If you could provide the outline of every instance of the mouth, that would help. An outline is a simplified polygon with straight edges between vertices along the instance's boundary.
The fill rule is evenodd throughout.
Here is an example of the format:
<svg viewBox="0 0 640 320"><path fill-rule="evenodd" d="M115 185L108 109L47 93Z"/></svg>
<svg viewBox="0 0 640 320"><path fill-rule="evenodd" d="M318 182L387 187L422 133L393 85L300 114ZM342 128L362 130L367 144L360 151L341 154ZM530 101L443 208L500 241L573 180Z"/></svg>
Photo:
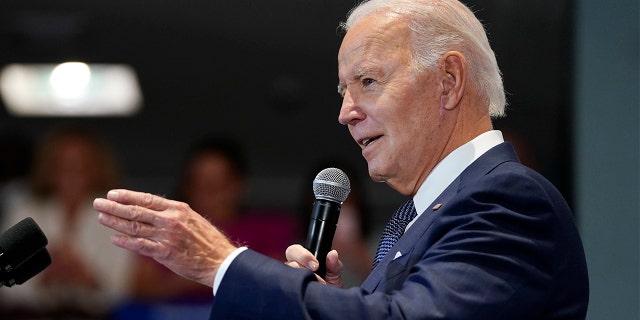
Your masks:
<svg viewBox="0 0 640 320"><path fill-rule="evenodd" d="M363 146L361 147L366 147L370 145L379 139L382 136L374 136L376 137L366 138L359 141L359 145Z"/></svg>

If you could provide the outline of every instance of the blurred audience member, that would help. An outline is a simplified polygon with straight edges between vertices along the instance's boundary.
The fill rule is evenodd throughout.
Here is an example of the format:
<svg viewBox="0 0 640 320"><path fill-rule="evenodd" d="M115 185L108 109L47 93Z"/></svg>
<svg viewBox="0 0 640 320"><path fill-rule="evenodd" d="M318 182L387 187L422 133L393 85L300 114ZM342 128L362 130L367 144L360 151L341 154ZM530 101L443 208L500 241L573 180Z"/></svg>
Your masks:
<svg viewBox="0 0 640 320"><path fill-rule="evenodd" d="M364 196L359 177L351 166L341 161L329 161L314 168L311 175L305 180L303 188L308 191L305 195L304 205L300 213L300 218L305 228L303 232L307 232L311 212L315 198L312 188L312 182L316 175L322 170L329 167L335 167L344 171L350 180L351 190L347 198L341 207L338 224L334 238L332 248L338 251L344 266L342 274L345 288L359 286L371 270L373 254L369 240L372 219L365 216L368 212L366 205L367 201Z"/></svg>
<svg viewBox="0 0 640 320"><path fill-rule="evenodd" d="M117 185L118 173L113 155L105 142L90 130L77 126L69 125L59 127L43 139L37 147L33 165L30 171L28 185L24 192L11 194L2 204L5 215L2 231L26 217L32 217L39 225L49 240L48 250L52 258L52 264L41 273L23 284L9 288L0 288L0 304L8 314L17 315L22 313L49 318L93 318L105 316L113 306L127 296L129 282L128 269L133 257L130 253L115 247L109 241L111 232L100 226L95 218L96 214L92 207L92 199Z"/></svg>
<svg viewBox="0 0 640 320"><path fill-rule="evenodd" d="M193 209L209 219L230 238L268 256L285 261L284 253L287 247L299 238L300 226L292 213L279 211L248 209L243 205L248 175L246 162L243 152L237 143L229 139L217 137L206 137L192 146L186 157L178 180L176 193L172 198L188 203ZM210 304L212 294L210 288L185 279L178 276L151 259L144 259L137 277L136 296L141 299L151 301L189 301L205 299Z"/></svg>

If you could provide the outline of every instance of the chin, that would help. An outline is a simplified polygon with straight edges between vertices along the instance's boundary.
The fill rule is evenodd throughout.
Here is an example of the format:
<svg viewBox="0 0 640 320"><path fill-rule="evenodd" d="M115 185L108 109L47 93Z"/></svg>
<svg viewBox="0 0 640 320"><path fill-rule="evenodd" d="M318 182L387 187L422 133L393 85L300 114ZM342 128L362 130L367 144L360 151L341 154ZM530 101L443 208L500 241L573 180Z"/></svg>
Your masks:
<svg viewBox="0 0 640 320"><path fill-rule="evenodd" d="M411 195L411 190L407 189L406 186L396 179L392 177L387 173L385 174L381 172L376 170L370 166L369 169L369 175L373 181L387 184L389 187L402 194L406 196Z"/></svg>
<svg viewBox="0 0 640 320"><path fill-rule="evenodd" d="M369 171L368 169L369 175L373 181L378 182L386 182L388 178L388 176L383 174L370 166L369 167Z"/></svg>

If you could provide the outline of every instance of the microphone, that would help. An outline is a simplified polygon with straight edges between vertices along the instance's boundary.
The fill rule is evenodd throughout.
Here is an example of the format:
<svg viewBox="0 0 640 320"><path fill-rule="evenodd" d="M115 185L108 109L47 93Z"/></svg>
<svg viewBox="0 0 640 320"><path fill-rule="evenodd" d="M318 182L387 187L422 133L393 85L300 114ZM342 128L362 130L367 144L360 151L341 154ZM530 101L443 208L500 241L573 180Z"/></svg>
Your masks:
<svg viewBox="0 0 640 320"><path fill-rule="evenodd" d="M18 268L22 264L41 250L48 244L48 240L42 231L36 223L31 217L27 217L5 231L0 237L0 272L10 272Z"/></svg>
<svg viewBox="0 0 640 320"><path fill-rule="evenodd" d="M26 261L20 265L20 267L9 272L0 272L0 287L5 286L10 287L14 285L20 285L39 273L51 264L51 258L46 248L43 248Z"/></svg>
<svg viewBox="0 0 640 320"><path fill-rule="evenodd" d="M324 276L326 272L326 257L331 248L336 229L342 203L345 201L350 191L350 183L348 178L342 170L335 168L326 168L318 173L313 182L313 190L315 197L308 233L306 248L312 253L319 263L317 274Z"/></svg>

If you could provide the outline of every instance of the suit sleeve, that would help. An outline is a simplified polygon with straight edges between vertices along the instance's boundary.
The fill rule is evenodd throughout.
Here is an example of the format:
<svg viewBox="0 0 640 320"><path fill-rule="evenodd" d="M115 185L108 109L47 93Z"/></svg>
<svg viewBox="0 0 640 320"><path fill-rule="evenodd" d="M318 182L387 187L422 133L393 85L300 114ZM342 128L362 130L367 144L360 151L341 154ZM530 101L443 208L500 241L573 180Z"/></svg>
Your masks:
<svg viewBox="0 0 640 320"><path fill-rule="evenodd" d="M365 299L366 293L359 288L343 289L321 284L317 282L314 274L306 269L297 269L287 266L283 263L267 257L249 249L239 254L232 263L220 285L218 293L215 297L210 319L345 319L345 315L353 315L357 318L365 319L374 314L384 312L382 305L370 304Z"/></svg>

